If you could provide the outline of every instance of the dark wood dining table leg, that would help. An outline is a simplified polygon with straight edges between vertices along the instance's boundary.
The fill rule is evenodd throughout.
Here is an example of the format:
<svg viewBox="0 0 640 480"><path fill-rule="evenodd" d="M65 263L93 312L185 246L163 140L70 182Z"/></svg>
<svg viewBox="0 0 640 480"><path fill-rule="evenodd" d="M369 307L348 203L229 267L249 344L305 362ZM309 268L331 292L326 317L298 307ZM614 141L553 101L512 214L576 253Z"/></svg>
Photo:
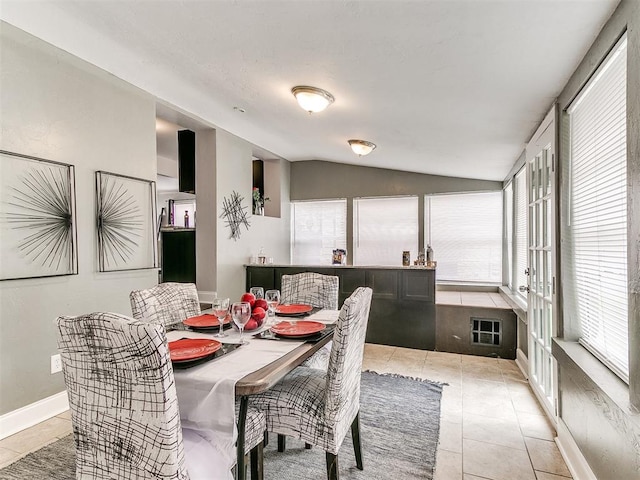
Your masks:
<svg viewBox="0 0 640 480"><path fill-rule="evenodd" d="M247 412L248 408L248 396L240 396L240 406L238 418L238 424L237 451L236 480L246 480L245 456L244 451Z"/></svg>
<svg viewBox="0 0 640 480"><path fill-rule="evenodd" d="M354 452L356 459L356 465L359 470L363 470L362 450L361 445L360 433L359 414L359 410L352 423L351 427L352 437L354 448Z"/></svg>

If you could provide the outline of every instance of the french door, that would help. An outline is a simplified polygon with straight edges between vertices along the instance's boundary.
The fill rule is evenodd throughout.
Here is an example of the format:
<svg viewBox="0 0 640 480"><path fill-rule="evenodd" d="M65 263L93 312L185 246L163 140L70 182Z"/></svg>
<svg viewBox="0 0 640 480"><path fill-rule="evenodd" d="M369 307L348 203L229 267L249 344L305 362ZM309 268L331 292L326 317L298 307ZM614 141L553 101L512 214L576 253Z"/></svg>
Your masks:
<svg viewBox="0 0 640 480"><path fill-rule="evenodd" d="M557 335L556 305L555 298L555 222L555 107L549 113L526 148L528 189L528 314L529 370L531 386L552 419L557 417L556 406L557 365L551 353L551 338Z"/></svg>

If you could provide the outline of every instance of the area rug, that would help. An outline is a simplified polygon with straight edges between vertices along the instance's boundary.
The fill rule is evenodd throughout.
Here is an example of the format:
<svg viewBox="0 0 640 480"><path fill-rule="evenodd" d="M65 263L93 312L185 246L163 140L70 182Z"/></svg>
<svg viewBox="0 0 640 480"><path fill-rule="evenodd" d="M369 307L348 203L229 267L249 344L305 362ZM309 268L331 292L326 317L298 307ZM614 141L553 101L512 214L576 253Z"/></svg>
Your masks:
<svg viewBox="0 0 640 480"><path fill-rule="evenodd" d="M350 433L345 439L338 456L341 480L385 480L392 478L432 480L433 476L439 432L440 405L442 384L395 375L362 372L360 421L364 471L357 470ZM28 480L33 479L74 480L74 438L70 435L49 445L0 470L0 480ZM265 451L265 479L292 480L317 480L326 478L325 452L315 447L307 451L302 443L288 437L286 450L283 454L276 451L275 435Z"/></svg>

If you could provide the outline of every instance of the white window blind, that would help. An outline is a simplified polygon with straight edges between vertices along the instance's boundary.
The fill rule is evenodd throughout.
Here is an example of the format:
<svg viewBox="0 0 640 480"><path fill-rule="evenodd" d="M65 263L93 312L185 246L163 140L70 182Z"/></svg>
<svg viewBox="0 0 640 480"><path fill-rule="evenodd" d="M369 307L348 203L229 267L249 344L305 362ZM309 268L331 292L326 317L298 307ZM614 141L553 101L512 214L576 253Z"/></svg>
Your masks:
<svg viewBox="0 0 640 480"><path fill-rule="evenodd" d="M514 286L513 285L513 241L514 237L513 232L513 181L507 185L503 191L504 227L504 232L506 239L506 252L505 257L506 265L503 271L507 272L508 278L506 279L506 283L509 288L513 290Z"/></svg>
<svg viewBox="0 0 640 480"><path fill-rule="evenodd" d="M528 286L528 281L525 272L527 268L528 258L528 227L527 218L528 206L527 191L526 168L525 166L515 175L514 202L515 213L514 228L514 241L515 245L514 258L514 281L513 290L517 292L526 302L528 293L519 291L519 286Z"/></svg>
<svg viewBox="0 0 640 480"><path fill-rule="evenodd" d="M340 200L292 202L291 208L292 213L291 254L293 264L312 265L332 264L332 254L334 249L346 249L346 200Z"/></svg>
<svg viewBox="0 0 640 480"><path fill-rule="evenodd" d="M438 279L446 281L502 283L502 191L495 192L431 196L425 198L425 224L427 228L427 238L434 251L434 258L437 262Z"/></svg>
<svg viewBox="0 0 640 480"><path fill-rule="evenodd" d="M581 328L581 342L621 377L628 382L628 302L627 275L626 102L626 68L627 44L625 35L570 107L571 170L570 174L571 188L569 228L571 243L570 253L573 266L573 288L565 294L571 294Z"/></svg>
<svg viewBox="0 0 640 480"><path fill-rule="evenodd" d="M354 200L354 236L355 240L354 265L402 265L402 252L406 250L411 251L411 258L416 258L418 251L418 197L359 198Z"/></svg>

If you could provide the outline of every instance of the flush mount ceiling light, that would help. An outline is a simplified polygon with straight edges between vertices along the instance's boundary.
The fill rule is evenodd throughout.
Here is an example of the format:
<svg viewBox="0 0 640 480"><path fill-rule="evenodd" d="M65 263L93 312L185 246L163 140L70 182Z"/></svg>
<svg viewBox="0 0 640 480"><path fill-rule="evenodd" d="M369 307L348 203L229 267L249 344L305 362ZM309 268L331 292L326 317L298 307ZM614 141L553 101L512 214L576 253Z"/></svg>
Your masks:
<svg viewBox="0 0 640 480"><path fill-rule="evenodd" d="M322 89L309 86L297 86L292 88L292 93L296 98L301 108L310 113L314 113L322 111L328 107L335 100L332 94Z"/></svg>
<svg viewBox="0 0 640 480"><path fill-rule="evenodd" d="M352 139L347 141L352 149L354 153L355 153L359 156L367 155L373 151L376 147L376 144L368 141L355 139Z"/></svg>

